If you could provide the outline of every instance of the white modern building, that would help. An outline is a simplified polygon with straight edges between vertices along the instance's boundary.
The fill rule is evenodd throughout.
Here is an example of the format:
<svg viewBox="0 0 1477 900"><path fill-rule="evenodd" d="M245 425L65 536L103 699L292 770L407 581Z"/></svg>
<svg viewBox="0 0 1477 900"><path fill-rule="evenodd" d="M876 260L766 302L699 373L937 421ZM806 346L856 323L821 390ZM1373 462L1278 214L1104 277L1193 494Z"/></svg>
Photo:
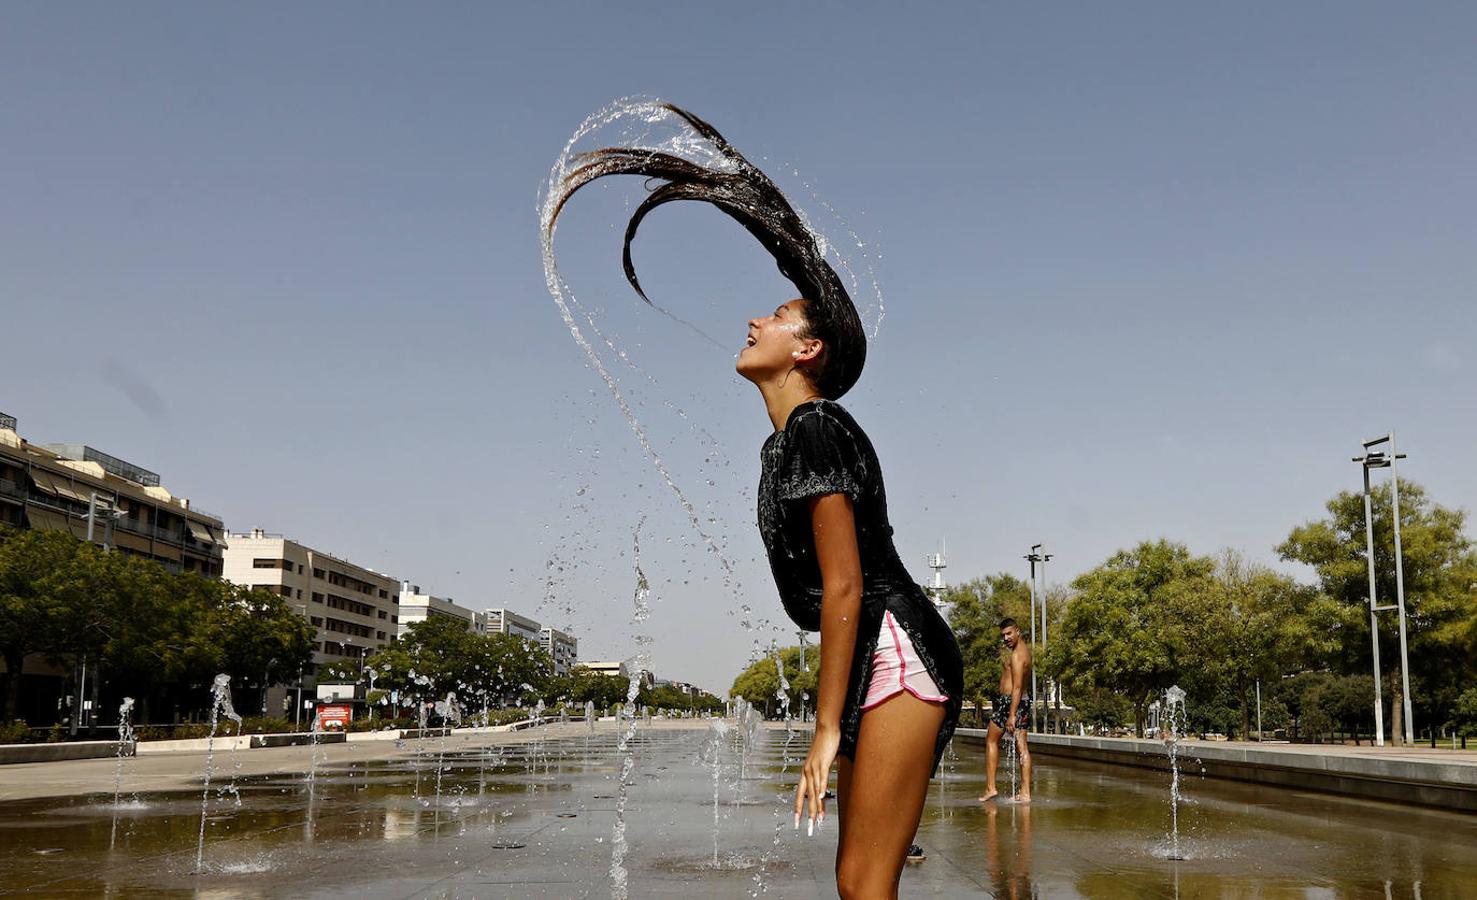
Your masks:
<svg viewBox="0 0 1477 900"><path fill-rule="evenodd" d="M618 677L629 681L630 673L625 661L589 661L580 663L580 666L596 674Z"/></svg>
<svg viewBox="0 0 1477 900"><path fill-rule="evenodd" d="M536 621L503 608L486 610L486 630L488 634L507 634L520 637L536 644L541 640L541 625Z"/></svg>
<svg viewBox="0 0 1477 900"><path fill-rule="evenodd" d="M316 629L313 668L347 658L358 660L391 643L399 632L400 581L282 536L256 529L248 533L226 533L222 577L235 584L268 590L281 595L302 613Z"/></svg>
<svg viewBox="0 0 1477 900"><path fill-rule="evenodd" d="M566 675L578 662L578 640L572 636L553 627L545 626L540 631L539 644L553 659L555 674Z"/></svg>
<svg viewBox="0 0 1477 900"><path fill-rule="evenodd" d="M450 598L441 598L421 592L420 586L403 581L399 596L399 620L398 635L402 638L406 636L412 624L439 617L455 619L463 623L469 633L484 634L487 630L487 615L457 604Z"/></svg>

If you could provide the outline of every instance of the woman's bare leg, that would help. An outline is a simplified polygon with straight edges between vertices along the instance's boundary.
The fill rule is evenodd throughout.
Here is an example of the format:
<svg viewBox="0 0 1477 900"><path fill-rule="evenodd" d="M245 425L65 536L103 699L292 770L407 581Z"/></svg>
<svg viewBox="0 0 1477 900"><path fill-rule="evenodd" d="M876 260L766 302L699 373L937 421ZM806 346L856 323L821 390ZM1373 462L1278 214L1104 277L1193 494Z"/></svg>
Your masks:
<svg viewBox="0 0 1477 900"><path fill-rule="evenodd" d="M840 859L844 852L845 831L843 824L846 819L847 800L850 794L853 769L852 761L845 757L838 757L836 802L838 837L837 859Z"/></svg>
<svg viewBox="0 0 1477 900"><path fill-rule="evenodd" d="M895 898L907 850L915 835L927 795L937 735L945 715L944 705L922 701L904 691L863 714L854 761L847 768L839 798L844 804L837 856L837 887L842 900Z"/></svg>

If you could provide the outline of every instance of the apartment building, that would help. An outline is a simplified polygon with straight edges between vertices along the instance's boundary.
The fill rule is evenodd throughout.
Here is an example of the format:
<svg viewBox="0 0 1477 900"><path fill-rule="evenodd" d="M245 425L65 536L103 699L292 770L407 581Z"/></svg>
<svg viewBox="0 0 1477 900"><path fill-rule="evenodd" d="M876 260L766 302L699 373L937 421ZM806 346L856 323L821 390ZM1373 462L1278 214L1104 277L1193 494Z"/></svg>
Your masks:
<svg viewBox="0 0 1477 900"><path fill-rule="evenodd" d="M172 494L160 484L160 475L83 444L34 444L18 436L15 418L0 413L0 523L14 527L68 532L83 540L88 538L90 521L93 542L157 561L172 571L187 571L218 578L222 573L224 527L219 517L192 506L189 500Z"/></svg>
<svg viewBox="0 0 1477 900"><path fill-rule="evenodd" d="M451 618L463 622L470 633L487 634L487 614L474 611L456 603L450 598L440 598L421 592L420 586L403 581L399 596L399 620L398 635L404 638L412 624L438 617Z"/></svg>
<svg viewBox="0 0 1477 900"><path fill-rule="evenodd" d="M545 625L539 631L539 645L553 658L555 674L566 675L578 662L578 640L566 633Z"/></svg>
<svg viewBox="0 0 1477 900"><path fill-rule="evenodd" d="M248 533L226 533L225 538L223 577L231 583L273 591L288 600L317 629L313 659L313 668L344 659L359 660L392 642L398 636L401 583L396 579L279 535L256 529Z"/></svg>
<svg viewBox="0 0 1477 900"><path fill-rule="evenodd" d="M584 662L579 665L595 674L617 677L628 680L630 676L630 672L625 662L621 660L597 660Z"/></svg>
<svg viewBox="0 0 1477 900"><path fill-rule="evenodd" d="M486 610L487 634L509 634L520 637L536 644L540 642L541 625L536 621L503 608Z"/></svg>

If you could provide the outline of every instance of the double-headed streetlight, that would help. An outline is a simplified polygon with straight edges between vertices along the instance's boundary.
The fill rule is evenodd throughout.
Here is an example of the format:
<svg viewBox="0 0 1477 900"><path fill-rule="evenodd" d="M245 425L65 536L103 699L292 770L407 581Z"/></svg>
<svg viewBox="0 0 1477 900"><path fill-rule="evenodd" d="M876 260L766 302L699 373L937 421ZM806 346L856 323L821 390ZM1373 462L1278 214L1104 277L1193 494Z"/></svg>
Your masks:
<svg viewBox="0 0 1477 900"><path fill-rule="evenodd" d="M1403 559L1400 531L1400 512L1396 461L1407 455L1396 451L1394 432L1383 436L1364 441L1365 455L1351 459L1361 465L1363 477L1363 501L1366 529L1366 551L1369 587L1369 603L1375 692L1375 729L1378 746L1384 745L1381 672L1377 612L1397 609L1401 659L1403 730L1404 742L1414 744L1414 735L1409 678L1406 619L1403 578ZM1378 605L1374 556L1370 470L1377 468L1391 468L1392 510L1396 579L1396 605ZM1387 443L1389 453L1370 449Z"/></svg>

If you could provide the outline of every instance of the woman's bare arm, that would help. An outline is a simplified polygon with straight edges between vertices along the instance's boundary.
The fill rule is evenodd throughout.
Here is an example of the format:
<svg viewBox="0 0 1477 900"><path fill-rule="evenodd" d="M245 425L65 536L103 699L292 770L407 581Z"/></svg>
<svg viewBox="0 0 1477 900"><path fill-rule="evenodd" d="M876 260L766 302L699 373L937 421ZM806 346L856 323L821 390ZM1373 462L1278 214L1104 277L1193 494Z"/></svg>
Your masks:
<svg viewBox="0 0 1477 900"><path fill-rule="evenodd" d="M856 641L862 590L862 576L852 503L846 495L837 493L812 499L809 504L817 559L822 577L821 629L821 659L819 675L815 736L804 767L796 799L796 827L803 812L806 798L810 798L809 817L812 822L824 815L824 794L840 743L840 720L845 701Z"/></svg>

